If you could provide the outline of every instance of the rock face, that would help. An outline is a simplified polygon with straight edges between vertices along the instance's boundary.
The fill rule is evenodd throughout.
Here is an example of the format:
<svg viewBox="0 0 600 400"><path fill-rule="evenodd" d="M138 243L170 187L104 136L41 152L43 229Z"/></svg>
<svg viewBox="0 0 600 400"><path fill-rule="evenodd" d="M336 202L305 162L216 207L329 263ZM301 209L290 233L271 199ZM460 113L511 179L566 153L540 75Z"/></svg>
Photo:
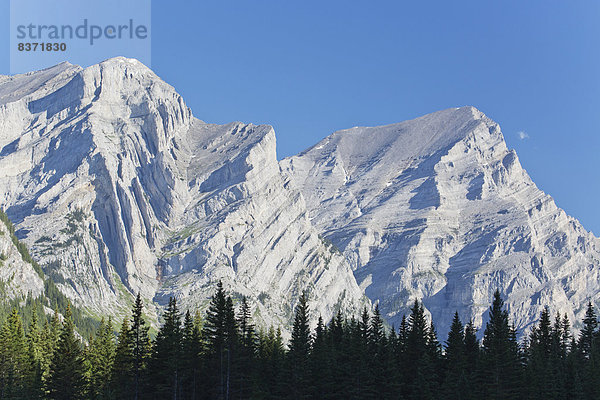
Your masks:
<svg viewBox="0 0 600 400"><path fill-rule="evenodd" d="M479 327L484 323L493 292L498 288L502 293L517 328L522 332L537 320L544 305L550 306L553 312L566 312L573 321L581 319L588 301L598 302L600 298L600 241L555 205L553 199L538 189L521 166L514 151L507 148L498 125L471 106L437 112L408 122L373 128L358 127L334 133L303 153L282 161L282 167L305 197L310 219L318 230L341 250L350 263L359 284L371 300L378 303L390 322L398 324L403 313L407 313L414 299L422 299L441 333L447 333L453 313L457 309L463 320L473 319Z"/></svg>
<svg viewBox="0 0 600 400"><path fill-rule="evenodd" d="M193 117L179 94L136 60L115 58L85 69L65 63L43 71L0 79L0 204L18 227L17 235L29 245L35 257L68 297L89 311L120 315L128 310L132 294L139 292L151 304L163 305L171 294L181 299L183 308L205 307L218 279L237 297L247 295L259 322L288 325L299 293L309 290L312 310L327 319L338 309L353 312L368 301L360 290L344 257L321 238L308 220L304 200L281 173L275 155L275 136L271 127L237 123L220 126L207 124Z"/></svg>
<svg viewBox="0 0 600 400"><path fill-rule="evenodd" d="M12 239L9 227L2 221L0 221L0 296L3 301L10 300L17 298L25 298L28 294L34 298L38 297L44 293L44 281L40 273L38 274L31 263L25 261Z"/></svg>
<svg viewBox="0 0 600 400"><path fill-rule="evenodd" d="M482 325L493 291L499 287L521 332L536 321L543 305L568 314L572 320L581 318L586 302L600 300L599 270L600 242L556 206L550 197L539 190L521 167L515 152L507 149L498 125L472 107L444 110L412 121L376 128L355 128L335 133L307 151L279 163L276 158L274 129L239 122L215 126L196 119L176 91L138 61L117 57L85 69L65 63L45 70L11 77L0 75L0 204L18 228L17 236L26 242L46 273L76 305L93 313L121 315L129 311L132 296L139 291L149 305L147 312L154 321L170 295L179 298L183 309L205 308L218 280L237 298L247 295L259 323L289 326L299 294L307 289L313 314L329 319L338 309L354 315L371 300L378 303L390 322L396 324L415 298L421 299L444 335L454 310ZM34 271L22 264L0 233L0 247L16 270L10 285L16 291L42 290ZM1 270L0 280L8 283L6 270Z"/></svg>

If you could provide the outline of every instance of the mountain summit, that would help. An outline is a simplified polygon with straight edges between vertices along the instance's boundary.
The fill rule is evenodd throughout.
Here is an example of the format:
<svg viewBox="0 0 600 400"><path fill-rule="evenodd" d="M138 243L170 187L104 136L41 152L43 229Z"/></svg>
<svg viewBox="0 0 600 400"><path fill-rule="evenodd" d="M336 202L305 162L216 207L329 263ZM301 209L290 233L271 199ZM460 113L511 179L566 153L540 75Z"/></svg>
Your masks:
<svg viewBox="0 0 600 400"><path fill-rule="evenodd" d="M538 189L521 166L515 152L507 148L499 126L474 107L462 107L439 111L407 122L372 128L358 127L334 133L303 153L282 161L282 166L294 184L305 196L311 221L319 231L339 248L350 263L359 284L371 300L379 303L383 313L396 325L415 299L422 299L442 333L449 328L453 311L458 310L462 320L472 319L481 327L493 291L500 289L518 329L523 330L536 321L544 305L551 304L555 311L567 312L572 321L581 319L588 300L597 300L600 292L599 275L600 241L555 205L553 199Z"/></svg>
<svg viewBox="0 0 600 400"><path fill-rule="evenodd" d="M358 127L337 132L297 156L277 162L273 127L235 122L224 125L209 124L195 118L179 94L139 61L118 57L85 69L65 63L34 73L0 77L0 203L46 273L73 302L89 312L120 315L127 311L133 295L139 291L149 305L148 314L154 319L170 295L179 298L183 308L205 308L218 280L237 298L247 296L259 323L288 326L300 294L307 290L313 315L328 319L339 310L352 314L376 301L389 321L395 324L415 299L422 299L442 334L447 328L452 310L481 324L494 290L499 287L521 331L535 322L544 303L579 320L587 300L598 301L600 242L535 186L521 166L515 153L507 148L498 125L472 107L444 110L410 121L374 128Z"/></svg>
<svg viewBox="0 0 600 400"><path fill-rule="evenodd" d="M84 69L64 64L34 73L10 77L0 82L0 121L0 203L18 228L18 234L30 247L47 274L57 282L61 290L77 304L95 313L124 314L133 295L139 291L149 304L163 305L171 295L179 298L183 308L205 307L218 280L237 297L247 296L259 322L287 326L300 293L309 291L313 312L329 318L338 310L356 312L366 301L345 259L321 238L308 219L303 198L281 175L275 152L275 136L272 127L238 123L223 125L207 124L195 118L175 90L138 61L118 57Z"/></svg>

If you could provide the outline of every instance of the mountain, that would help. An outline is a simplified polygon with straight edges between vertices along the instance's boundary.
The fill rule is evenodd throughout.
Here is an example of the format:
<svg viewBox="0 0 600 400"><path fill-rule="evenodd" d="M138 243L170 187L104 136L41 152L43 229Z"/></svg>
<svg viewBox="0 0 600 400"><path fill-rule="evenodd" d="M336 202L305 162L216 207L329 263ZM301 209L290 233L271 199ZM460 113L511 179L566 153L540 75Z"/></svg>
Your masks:
<svg viewBox="0 0 600 400"><path fill-rule="evenodd" d="M41 297L44 293L44 276L39 266L33 264L30 260L29 254L25 252L25 248L14 235L14 228L4 213L0 210L0 294L5 301L17 300L25 298L29 295L34 298Z"/></svg>
<svg viewBox="0 0 600 400"><path fill-rule="evenodd" d="M462 107L437 112L410 121L379 127L357 127L336 132L301 154L282 160L281 165L305 198L311 222L322 234L339 248L350 263L359 284L371 300L378 303L388 320L397 326L403 313L407 313L414 299L421 299L442 333L448 332L453 312L457 310L463 320L473 319L477 326L484 324L492 293L499 288L517 328L522 332L533 324L546 304L554 311L566 312L572 321L581 321L588 301L598 302L600 298L600 241L556 205L551 197L537 188L520 164L515 152L507 148L499 126L474 107Z"/></svg>
<svg viewBox="0 0 600 400"><path fill-rule="evenodd" d="M77 307L91 316L127 314L134 295L139 291L147 304L146 314L155 323L170 295L178 298L183 309L205 309L219 279L236 300L247 295L258 323L289 326L299 294L308 290L313 320L320 314L327 321L338 309L355 316L363 306L376 302L389 322L396 325L415 299L421 299L444 336L454 311L482 326L494 291L500 289L520 333L536 321L544 304L569 315L572 321L580 321L588 301L600 303L600 242L535 186L520 164L515 152L507 148L498 125L472 106L441 111L414 120L381 127L359 127L336 132L297 156L277 162L274 130L269 126L235 122L219 126L196 119L177 91L139 61L118 57L84 69L67 63L24 75L0 76L0 206L17 227L16 236L25 243L43 270L39 277L48 276ZM11 269L2 271L0 281L11 275L13 290L42 290L30 267L16 263L18 258L11 249Z"/></svg>
<svg viewBox="0 0 600 400"><path fill-rule="evenodd" d="M322 238L310 223L303 198L280 171L275 152L275 137L273 128L237 122L225 125L208 124L196 119L175 90L138 61L119 57L84 69L66 63L41 71L0 79L0 205L17 226L17 236L29 246L34 257L67 297L91 314L124 315L129 309L133 295L139 291L148 304L147 315L154 320L169 296L179 297L182 308L205 308L218 280L237 298L247 295L257 318L262 324L289 325L300 292L308 290L314 315L329 318L338 310L354 312L368 303L343 256Z"/></svg>

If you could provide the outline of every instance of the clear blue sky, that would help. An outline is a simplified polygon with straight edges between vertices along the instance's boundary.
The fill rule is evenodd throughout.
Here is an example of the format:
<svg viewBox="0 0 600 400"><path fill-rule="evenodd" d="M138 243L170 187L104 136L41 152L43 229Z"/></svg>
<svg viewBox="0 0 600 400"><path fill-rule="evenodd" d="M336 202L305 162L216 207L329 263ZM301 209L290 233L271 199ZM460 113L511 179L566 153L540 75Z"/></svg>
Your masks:
<svg viewBox="0 0 600 400"><path fill-rule="evenodd" d="M474 105L501 124L508 146L516 149L521 161L539 187L554 197L558 205L598 235L600 231L600 180L597 175L600 170L600 1L374 1L197 1L154 1L152 10L152 68L165 80L177 88L197 117L209 122L223 123L235 120L273 125L277 133L279 158L295 154L334 131L357 125L378 125L397 122L448 107ZM8 0L0 0L0 28L5 32L0 38L0 73L8 74Z"/></svg>

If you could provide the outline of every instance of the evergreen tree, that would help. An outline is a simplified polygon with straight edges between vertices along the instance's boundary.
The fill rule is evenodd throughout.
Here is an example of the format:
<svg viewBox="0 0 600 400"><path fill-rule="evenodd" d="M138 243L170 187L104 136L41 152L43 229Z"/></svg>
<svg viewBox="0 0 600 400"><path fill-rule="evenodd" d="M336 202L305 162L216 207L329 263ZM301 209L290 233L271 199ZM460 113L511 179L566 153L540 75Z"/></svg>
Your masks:
<svg viewBox="0 0 600 400"><path fill-rule="evenodd" d="M132 399L135 395L135 375L133 367L134 364L132 350L133 349L131 331L126 317L122 323L118 337L112 371L111 375L110 386L117 399Z"/></svg>
<svg viewBox="0 0 600 400"><path fill-rule="evenodd" d="M246 297L242 297L239 312L236 319L239 330L239 343L237 355L237 367L236 374L237 376L235 397L240 398L249 398L251 393L252 386L251 381L254 374L253 367L255 362L256 342L255 328L252 322L250 306L247 301Z"/></svg>
<svg viewBox="0 0 600 400"><path fill-rule="evenodd" d="M50 364L53 357L54 352L57 345L61 329L61 325L57 309L55 309L52 317L49 323L46 322L42 331L42 357L41 361L42 377L43 381L47 380L50 368Z"/></svg>
<svg viewBox="0 0 600 400"><path fill-rule="evenodd" d="M493 303L489 312L489 320L486 325L483 341L482 363L483 385L484 395L492 399L520 399L521 381L521 364L518 344L515 333L509 324L508 314L504 307L504 303L498 290L495 291Z"/></svg>
<svg viewBox="0 0 600 400"><path fill-rule="evenodd" d="M221 281L217 286L217 291L211 300L207 313L202 335L206 342L207 347L206 356L207 360L206 369L207 367L206 375L208 383L208 392L211 398L222 399L231 399L231 380L233 362L235 347L238 342L236 321L231 297L226 295Z"/></svg>
<svg viewBox="0 0 600 400"><path fill-rule="evenodd" d="M587 359L590 357L594 343L594 339L596 335L598 324L597 317L593 306L591 302L588 302L587 308L585 316L583 320L583 328L581 329L579 339L577 345L579 351L582 357Z"/></svg>
<svg viewBox="0 0 600 400"><path fill-rule="evenodd" d="M14 399L23 398L25 391L24 385L28 370L27 359L27 355L25 351L25 341L24 332L20 316L14 307L10 315L9 315L0 332L0 398L5 399Z"/></svg>
<svg viewBox="0 0 600 400"><path fill-rule="evenodd" d="M272 325L267 332L259 332L258 339L258 343L256 377L256 383L254 393L256 398L283 398L284 392L282 385L284 378L283 373L285 357L285 351L280 329L275 330Z"/></svg>
<svg viewBox="0 0 600 400"><path fill-rule="evenodd" d="M406 347L406 361L410 368L405 373L407 383L406 390L406 397L410 399L429 399L434 397L433 389L435 388L435 378L428 352L428 343L430 334L430 330L424 314L424 309L421 303L415 299L408 322L409 328Z"/></svg>
<svg viewBox="0 0 600 400"><path fill-rule="evenodd" d="M444 397L448 399L455 399L459 400L464 399L467 393L466 389L468 384L466 357L465 335L462 323L457 312L455 312L446 343L444 356L445 364L445 379L443 387Z"/></svg>
<svg viewBox="0 0 600 400"><path fill-rule="evenodd" d="M60 400L58 399L71 400L83 398L84 389L85 387L82 350L80 341L75 337L74 326L71 313L70 305L68 305L64 317L62 329L60 333L58 342L51 362L49 375L46 387L49 399Z"/></svg>
<svg viewBox="0 0 600 400"><path fill-rule="evenodd" d="M312 342L312 350L310 354L310 368L309 368L311 375L310 379L313 386L313 392L312 396L315 398L325 398L329 397L329 386L331 378L329 360L329 353L327 343L327 330L320 315L317 324Z"/></svg>
<svg viewBox="0 0 600 400"><path fill-rule="evenodd" d="M134 378L134 400L139 399L143 393L144 381L148 359L150 354L150 342L148 334L149 327L147 327L143 315L143 304L140 293L138 292L132 311L131 326L128 336L130 340L132 363L133 361L132 370Z"/></svg>
<svg viewBox="0 0 600 400"><path fill-rule="evenodd" d="M107 323L103 318L94 339L90 341L90 345L86 356L90 367L87 399L110 399L112 396L110 384L111 378L111 374L115 357L115 343L112 322L110 318Z"/></svg>
<svg viewBox="0 0 600 400"><path fill-rule="evenodd" d="M182 398L196 400L200 395L200 380L202 341L199 324L195 323L188 310L184 318L182 341L181 379L182 385Z"/></svg>
<svg viewBox="0 0 600 400"><path fill-rule="evenodd" d="M171 296L168 307L164 315L164 323L161 327L155 340L152 355L151 363L152 393L155 398L162 399L171 399L175 400L179 398L180 390L180 367L179 362L182 355L182 341L181 318L177 306L175 298Z"/></svg>
<svg viewBox="0 0 600 400"><path fill-rule="evenodd" d="M347 323L340 310L336 314L329 324L325 337L326 345L329 350L328 354L329 362L329 369L330 379L329 386L331 394L329 398L336 398L336 395L340 397L348 394L349 384L351 373L351 367L348 362L349 358L348 343L351 338L348 332Z"/></svg>
<svg viewBox="0 0 600 400"><path fill-rule="evenodd" d="M425 361L427 364L427 368L430 374L429 379L430 390L434 393L438 393L440 389L443 379L443 370L442 347L437 338L437 333L433 321L430 321L427 337L427 349Z"/></svg>
<svg viewBox="0 0 600 400"><path fill-rule="evenodd" d="M528 354L527 373L530 398L536 398L545 399L552 398L555 390L555 377L552 372L553 367L551 363L556 360L551 359L553 346L552 332L549 309L546 307L541 314L538 326L534 327L530 335Z"/></svg>
<svg viewBox="0 0 600 400"><path fill-rule="evenodd" d="M464 399L477 399L478 387L477 389L478 381L478 369L480 366L480 350L479 343L476 336L476 330L473 322L471 319L465 328L464 341L464 355L466 367L465 366L466 379L468 383L465 388Z"/></svg>
<svg viewBox="0 0 600 400"><path fill-rule="evenodd" d="M367 343L369 358L368 381L366 382L367 398L377 399L382 397L387 398L393 396L390 372L393 361L393 356L390 351L379 307L377 303L369 323Z"/></svg>
<svg viewBox="0 0 600 400"><path fill-rule="evenodd" d="M33 313L31 322L29 326L29 330L26 336L27 346L27 375L25 383L26 397L30 399L41 399L43 395L42 369L43 349L43 337L38 325L37 313Z"/></svg>
<svg viewBox="0 0 600 400"><path fill-rule="evenodd" d="M311 335L309 325L309 315L308 298L305 291L299 298L299 302L295 310L295 315L288 354L288 364L290 391L290 398L299 399L308 397L310 390L309 356L311 349Z"/></svg>

